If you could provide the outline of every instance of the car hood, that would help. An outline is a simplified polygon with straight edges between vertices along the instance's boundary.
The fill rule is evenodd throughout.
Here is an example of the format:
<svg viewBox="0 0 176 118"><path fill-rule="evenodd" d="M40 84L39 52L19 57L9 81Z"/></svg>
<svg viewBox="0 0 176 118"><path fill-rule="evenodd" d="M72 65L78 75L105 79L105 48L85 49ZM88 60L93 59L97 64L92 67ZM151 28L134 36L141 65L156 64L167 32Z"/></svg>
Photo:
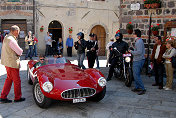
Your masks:
<svg viewBox="0 0 176 118"><path fill-rule="evenodd" d="M69 89L78 88L86 87L95 88L97 87L97 83L93 77L89 75L90 74L83 71L85 70L80 69L78 66L70 64L54 64L50 65L47 65L42 67L38 69L38 72L41 72L43 76L47 77L49 81L53 83L55 88L59 89L60 90L65 90Z"/></svg>

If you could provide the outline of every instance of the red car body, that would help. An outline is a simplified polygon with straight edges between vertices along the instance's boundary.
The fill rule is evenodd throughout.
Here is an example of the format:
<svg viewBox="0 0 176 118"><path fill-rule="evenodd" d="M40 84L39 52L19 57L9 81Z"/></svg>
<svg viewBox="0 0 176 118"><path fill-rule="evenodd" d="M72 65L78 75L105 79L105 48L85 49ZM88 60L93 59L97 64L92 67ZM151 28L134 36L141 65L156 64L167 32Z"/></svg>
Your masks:
<svg viewBox="0 0 176 118"><path fill-rule="evenodd" d="M62 93L65 91L76 89L86 88L90 88L93 90L95 90L93 94L89 96L83 96L86 98L92 97L101 92L105 89L106 86L103 87L99 86L98 82L99 78L104 77L104 75L99 71L95 69L87 69L83 70L81 69L76 65L74 65L69 62L65 63L61 63L51 64L45 65L34 69L34 64L38 61L30 60L28 63L28 70L29 76L33 84L36 80L37 79L38 80L40 87L40 88L42 92L45 97L57 100L67 101L71 101L76 98L74 97L69 98L63 97ZM42 87L45 82L49 82L48 81L52 83L53 84L53 88L49 93L44 91Z"/></svg>

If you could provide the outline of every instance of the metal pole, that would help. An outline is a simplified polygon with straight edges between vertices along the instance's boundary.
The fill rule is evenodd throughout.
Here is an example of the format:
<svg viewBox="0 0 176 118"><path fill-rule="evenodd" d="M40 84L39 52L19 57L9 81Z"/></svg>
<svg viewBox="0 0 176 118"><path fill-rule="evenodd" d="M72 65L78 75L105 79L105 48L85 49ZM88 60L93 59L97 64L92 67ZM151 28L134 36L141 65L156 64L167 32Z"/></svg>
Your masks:
<svg viewBox="0 0 176 118"><path fill-rule="evenodd" d="M33 0L33 32L35 35L35 0Z"/></svg>
<svg viewBox="0 0 176 118"><path fill-rule="evenodd" d="M152 13L150 14L149 27L149 37L148 42L147 55L147 60L146 71L146 75L148 75L148 71L149 61L149 56L150 52L148 51L150 51L150 47L151 37L151 29L152 17Z"/></svg>

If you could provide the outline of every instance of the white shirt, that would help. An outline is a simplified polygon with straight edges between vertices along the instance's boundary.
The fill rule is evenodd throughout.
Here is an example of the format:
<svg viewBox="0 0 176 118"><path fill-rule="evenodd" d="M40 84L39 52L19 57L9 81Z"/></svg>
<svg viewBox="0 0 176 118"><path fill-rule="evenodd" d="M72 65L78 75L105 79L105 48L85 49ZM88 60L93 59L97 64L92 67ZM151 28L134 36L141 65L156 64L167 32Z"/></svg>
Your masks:
<svg viewBox="0 0 176 118"><path fill-rule="evenodd" d="M157 59L159 55L161 45L157 45L157 46L155 54L155 59Z"/></svg>
<svg viewBox="0 0 176 118"><path fill-rule="evenodd" d="M106 51L107 49L109 52L109 47L112 46L113 42L114 44L114 41L110 41L106 46Z"/></svg>
<svg viewBox="0 0 176 118"><path fill-rule="evenodd" d="M52 45L51 41L48 40L51 39L51 37L49 36L45 36L45 39L46 45Z"/></svg>

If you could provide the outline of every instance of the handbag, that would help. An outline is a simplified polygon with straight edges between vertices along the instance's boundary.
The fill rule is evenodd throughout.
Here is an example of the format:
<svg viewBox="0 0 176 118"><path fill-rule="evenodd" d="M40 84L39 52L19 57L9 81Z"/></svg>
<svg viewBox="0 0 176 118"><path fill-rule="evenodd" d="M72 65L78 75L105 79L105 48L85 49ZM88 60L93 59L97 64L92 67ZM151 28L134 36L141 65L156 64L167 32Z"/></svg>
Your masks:
<svg viewBox="0 0 176 118"><path fill-rule="evenodd" d="M176 56L173 56L171 59L172 67L175 68L176 68Z"/></svg>

